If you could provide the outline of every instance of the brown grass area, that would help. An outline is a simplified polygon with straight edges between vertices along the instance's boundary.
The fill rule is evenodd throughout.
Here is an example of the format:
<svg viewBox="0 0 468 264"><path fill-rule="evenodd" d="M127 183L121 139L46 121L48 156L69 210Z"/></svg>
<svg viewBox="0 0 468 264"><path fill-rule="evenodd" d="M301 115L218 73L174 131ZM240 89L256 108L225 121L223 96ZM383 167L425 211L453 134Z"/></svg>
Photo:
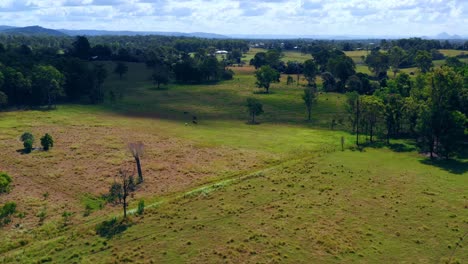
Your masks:
<svg viewBox="0 0 468 264"><path fill-rule="evenodd" d="M9 201L15 201L20 212L27 212L27 220L35 219L34 213L47 206L48 213L51 217L60 215L64 210L80 213L84 211L84 205L79 201L84 194L99 196L107 192L119 168L123 166L134 168L134 161L126 146L128 142L143 141L146 149L142 161L143 173L145 181L136 193L137 197L151 197L180 191L219 178L251 170L262 165L262 160L266 160L266 154L238 149L232 149L221 146L207 146L165 134L158 129L158 121L141 118L125 118L109 115L99 116L94 124L54 124L54 122L38 122L30 130L36 137L35 147L40 146L39 137L47 132L53 136L56 145L48 153L38 149L29 154L21 153L22 144L18 138L21 132L10 131L0 142L0 147L5 154L0 161L0 170L8 172L14 179L12 191L8 194L0 196L0 204ZM98 125L103 122L110 122L121 125ZM47 199L43 198L45 193L49 193ZM28 222L34 224L37 220Z"/></svg>

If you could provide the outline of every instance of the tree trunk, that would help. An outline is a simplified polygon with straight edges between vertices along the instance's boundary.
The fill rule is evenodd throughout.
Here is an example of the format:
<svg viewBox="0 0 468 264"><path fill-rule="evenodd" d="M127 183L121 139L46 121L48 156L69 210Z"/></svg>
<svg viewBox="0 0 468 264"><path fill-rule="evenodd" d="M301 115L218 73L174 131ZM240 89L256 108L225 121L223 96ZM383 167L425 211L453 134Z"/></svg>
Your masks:
<svg viewBox="0 0 468 264"><path fill-rule="evenodd" d="M372 144L373 140L373 126L374 125L370 124L370 141Z"/></svg>
<svg viewBox="0 0 468 264"><path fill-rule="evenodd" d="M359 100L358 98L357 103L356 118L355 122L356 130L356 145L359 146L359 110L360 112L359 105Z"/></svg>
<svg viewBox="0 0 468 264"><path fill-rule="evenodd" d="M137 164L138 176L138 180L140 183L143 182L143 177L141 167L140 161L139 157L136 157L135 159Z"/></svg>
<svg viewBox="0 0 468 264"><path fill-rule="evenodd" d="M252 114L252 124L255 124L255 114Z"/></svg>
<svg viewBox="0 0 468 264"><path fill-rule="evenodd" d="M127 216L127 208L126 197L124 194L123 201L124 216L125 219Z"/></svg>
<svg viewBox="0 0 468 264"><path fill-rule="evenodd" d="M269 92L269 85L265 87L267 95Z"/></svg>
<svg viewBox="0 0 468 264"><path fill-rule="evenodd" d="M309 105L308 110L308 121L312 120L311 119L311 108Z"/></svg>

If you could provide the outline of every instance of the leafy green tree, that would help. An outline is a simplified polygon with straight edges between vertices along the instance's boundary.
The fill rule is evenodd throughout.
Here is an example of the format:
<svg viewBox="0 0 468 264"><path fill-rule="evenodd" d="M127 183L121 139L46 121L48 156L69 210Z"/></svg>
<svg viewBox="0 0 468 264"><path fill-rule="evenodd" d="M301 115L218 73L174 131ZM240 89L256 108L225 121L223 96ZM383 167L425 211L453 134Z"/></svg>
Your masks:
<svg viewBox="0 0 468 264"><path fill-rule="evenodd" d="M424 73L428 72L433 65L432 58L431 54L427 51L418 50L416 54L415 61L415 62L417 66L421 71L423 73Z"/></svg>
<svg viewBox="0 0 468 264"><path fill-rule="evenodd" d="M355 91L359 93L363 93L362 92L363 85L359 77L355 75L349 77L346 83L346 91L351 92Z"/></svg>
<svg viewBox="0 0 468 264"><path fill-rule="evenodd" d="M52 137L47 133L42 137L41 136L40 142L41 140L41 144L44 150L47 151L52 147L54 146L54 141Z"/></svg>
<svg viewBox="0 0 468 264"><path fill-rule="evenodd" d="M32 74L32 88L33 96L36 100L36 103L40 105L43 104L47 104L49 108L52 108L52 104L55 103L57 97L64 95L64 91L63 87L65 80L64 75L54 67L49 65L41 65L34 67Z"/></svg>
<svg viewBox="0 0 468 264"><path fill-rule="evenodd" d="M336 81L333 75L329 72L325 72L321 74L321 77L323 81L323 84L322 84L324 91L328 92L332 92L336 91Z"/></svg>
<svg viewBox="0 0 468 264"><path fill-rule="evenodd" d="M351 76L355 74L355 64L353 60L351 58L344 55L339 55L341 56L335 56L329 59L328 63L327 64L327 68L332 75L336 77L341 81L338 85L339 89L337 90L342 91L346 83L347 79Z"/></svg>
<svg viewBox="0 0 468 264"><path fill-rule="evenodd" d="M382 117L382 114L384 110L384 104L381 99L375 96L371 95L367 95L362 97L361 104L362 118L366 127L366 131L368 132L370 138L370 142L373 142L373 138L375 133L375 130Z"/></svg>
<svg viewBox="0 0 468 264"><path fill-rule="evenodd" d="M119 75L119 78L122 79L123 75L127 73L128 71L128 67L125 63L121 62L118 62L115 67L114 69L114 73Z"/></svg>
<svg viewBox="0 0 468 264"><path fill-rule="evenodd" d="M247 98L247 102L246 106L249 114L251 116L251 120L250 123L252 124L256 124L255 117L264 113L263 108L263 106L259 100L255 98Z"/></svg>
<svg viewBox="0 0 468 264"><path fill-rule="evenodd" d="M465 63L461 61L456 57L448 57L446 60L446 65L453 68L459 68L464 66L465 64Z"/></svg>
<svg viewBox="0 0 468 264"><path fill-rule="evenodd" d="M355 91L346 93L346 102L345 109L348 115L348 118L351 124L353 134L354 133L358 133L358 128L357 126L359 118L359 105L358 101L360 101L360 97L358 92Z"/></svg>
<svg viewBox="0 0 468 264"><path fill-rule="evenodd" d="M75 40L72 45L73 45L73 55L81 59L87 60L90 56L91 48L90 44L88 40L85 36L77 36Z"/></svg>
<svg viewBox="0 0 468 264"><path fill-rule="evenodd" d="M316 87L314 86L310 86L304 89L304 93L302 96L302 98L305 104L307 110L308 116L308 121L312 120L311 119L312 106L317 99Z"/></svg>
<svg viewBox="0 0 468 264"><path fill-rule="evenodd" d="M460 95L463 88L463 78L451 68L446 67L436 69L428 75L430 82L430 88L427 95L426 102L421 108L420 118L417 126L417 130L420 136L421 141L423 145L423 149L429 152L432 159L435 154L449 158L457 148L454 147L461 145L464 134L464 127L466 123L466 116L457 110L459 107Z"/></svg>
<svg viewBox="0 0 468 264"><path fill-rule="evenodd" d="M386 124L386 129L387 131L386 136L387 144L390 144L390 137L398 135L401 128L401 122L403 115L403 107L404 103L403 98L400 94L388 94L383 98L384 102L384 116Z"/></svg>
<svg viewBox="0 0 468 264"><path fill-rule="evenodd" d="M0 194L2 193L6 193L10 191L10 185L12 181L12 179L7 173L3 172L0 171Z"/></svg>
<svg viewBox="0 0 468 264"><path fill-rule="evenodd" d="M269 94L269 90L271 83L278 83L280 80L280 73L271 67L267 65L268 66L263 66L258 70L255 73L257 80L256 84L258 88L264 88L267 94L268 92Z"/></svg>
<svg viewBox="0 0 468 264"><path fill-rule="evenodd" d="M376 77L379 77L382 73L386 73L389 68L389 55L385 53L383 53L377 50L373 50L365 59L365 62L368 66L370 70L374 73Z"/></svg>
<svg viewBox="0 0 468 264"><path fill-rule="evenodd" d="M416 130L415 130L419 116L420 110L420 104L415 98L411 97L405 97L404 100L402 108L402 114L403 118L407 123L409 128L409 132L412 136L416 134Z"/></svg>
<svg viewBox="0 0 468 264"><path fill-rule="evenodd" d="M160 64L156 66L155 65L151 78L154 84L157 88L158 89L160 89L161 84L168 84L170 80L170 72L167 66L163 65L164 64Z"/></svg>
<svg viewBox="0 0 468 264"><path fill-rule="evenodd" d="M304 61L303 71L304 77L305 77L307 81L309 86L311 86L315 84L315 79L318 72L317 66L313 60L311 59Z"/></svg>
<svg viewBox="0 0 468 264"><path fill-rule="evenodd" d="M10 67L6 67L3 72L4 78L4 82L2 90L7 95L9 104L18 106L21 105L25 105L31 103L30 95L31 93L31 83L30 79L26 77L20 72Z"/></svg>
<svg viewBox="0 0 468 264"><path fill-rule="evenodd" d="M395 77L396 75L400 70L400 66L406 56L406 54L405 50L404 50L398 46L394 46L389 50L388 55L389 60L389 64Z"/></svg>
<svg viewBox="0 0 468 264"><path fill-rule="evenodd" d="M254 69L258 69L263 66L268 64L265 52L258 52L258 54L257 52L252 60L251 58L250 65L252 65L256 68Z"/></svg>

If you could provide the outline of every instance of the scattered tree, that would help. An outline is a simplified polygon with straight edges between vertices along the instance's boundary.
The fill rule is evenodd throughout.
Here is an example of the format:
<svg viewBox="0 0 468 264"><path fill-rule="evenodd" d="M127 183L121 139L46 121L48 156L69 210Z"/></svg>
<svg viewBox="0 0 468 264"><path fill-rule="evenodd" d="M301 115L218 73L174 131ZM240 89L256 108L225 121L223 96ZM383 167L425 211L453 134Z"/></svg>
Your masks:
<svg viewBox="0 0 468 264"><path fill-rule="evenodd" d="M304 93L302 96L302 98L305 104L307 110L308 116L308 121L312 120L311 119L312 104L315 102L317 97L316 92L316 87L314 86L310 86L304 89Z"/></svg>
<svg viewBox="0 0 468 264"><path fill-rule="evenodd" d="M155 86L159 89L161 84L168 84L170 79L170 72L167 66L163 65L158 65L154 67L154 70L152 75L151 78Z"/></svg>
<svg viewBox="0 0 468 264"><path fill-rule="evenodd" d="M135 191L134 177L132 173L128 170L122 169L119 172L118 176L120 180L121 191L121 195L122 199L121 198L124 214L124 218L128 217L127 216L127 210L128 204L127 200L129 195L133 192Z"/></svg>
<svg viewBox="0 0 468 264"><path fill-rule="evenodd" d="M280 80L280 73L274 69L269 66L262 66L260 69L255 72L255 77L256 75L257 80L256 84L258 88L264 88L267 94L268 93L269 93L270 84L273 83L278 83Z"/></svg>
<svg viewBox="0 0 468 264"><path fill-rule="evenodd" d="M259 100L255 98L247 98L247 105L248 112L251 117L251 121L250 122L251 124L255 124L256 123L255 118L256 116L260 115L264 112L263 110L263 106Z"/></svg>
<svg viewBox="0 0 468 264"><path fill-rule="evenodd" d="M428 72L433 65L432 58L431 54L427 51L424 51L418 50L416 55L415 60L417 67L422 71L420 72L424 73Z"/></svg>
<svg viewBox="0 0 468 264"><path fill-rule="evenodd" d="M394 76L395 77L398 72L399 72L401 63L402 63L406 55L406 52L401 48L397 46L395 46L391 48L388 53L389 60L389 64L392 69Z"/></svg>
<svg viewBox="0 0 468 264"><path fill-rule="evenodd" d="M123 75L127 73L128 71L128 67L125 63L121 62L118 62L115 67L114 69L114 73L119 75L119 78L122 79Z"/></svg>
<svg viewBox="0 0 468 264"><path fill-rule="evenodd" d="M318 70L317 71L317 66L313 60L311 59L304 61L304 66L303 73L308 83L308 86L312 86L315 84L315 80Z"/></svg>
<svg viewBox="0 0 468 264"><path fill-rule="evenodd" d="M381 52L377 50L374 50L366 57L365 62L368 66L370 70L374 73L376 77L379 77L382 73L386 73L389 68L389 58L388 54L384 53Z"/></svg>

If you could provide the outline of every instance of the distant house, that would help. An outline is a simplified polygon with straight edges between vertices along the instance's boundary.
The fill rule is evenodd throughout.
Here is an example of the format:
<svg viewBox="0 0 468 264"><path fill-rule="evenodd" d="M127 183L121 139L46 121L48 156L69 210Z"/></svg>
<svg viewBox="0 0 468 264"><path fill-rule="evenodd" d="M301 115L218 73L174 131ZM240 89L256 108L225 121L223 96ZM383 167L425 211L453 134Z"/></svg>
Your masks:
<svg viewBox="0 0 468 264"><path fill-rule="evenodd" d="M214 53L217 55L222 55L230 53L229 52L225 50L219 50Z"/></svg>

